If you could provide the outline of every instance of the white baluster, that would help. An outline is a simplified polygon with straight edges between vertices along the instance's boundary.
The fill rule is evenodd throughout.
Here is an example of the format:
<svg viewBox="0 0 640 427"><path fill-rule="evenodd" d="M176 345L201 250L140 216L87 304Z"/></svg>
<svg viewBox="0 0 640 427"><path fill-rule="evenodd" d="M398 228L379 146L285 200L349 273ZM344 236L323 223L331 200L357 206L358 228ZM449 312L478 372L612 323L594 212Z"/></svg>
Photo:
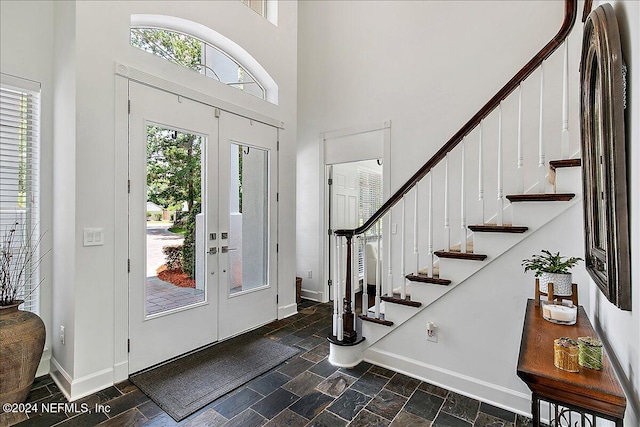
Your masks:
<svg viewBox="0 0 640 427"><path fill-rule="evenodd" d="M498 145L497 174L498 185L497 202L497 225L502 227L503 223L503 211L504 207L503 190L503 183L502 160L502 135L503 131L502 122L502 103L499 104L498 127Z"/></svg>
<svg viewBox="0 0 640 427"><path fill-rule="evenodd" d="M484 153L483 146L483 121L481 121L479 128L479 153L478 157L479 161L478 174L478 195L480 206L481 219L480 224L484 224L484 178L483 159Z"/></svg>
<svg viewBox="0 0 640 427"><path fill-rule="evenodd" d="M362 314L366 316L368 308L368 288L367 290L368 284L368 267L366 250L367 244L366 231L362 237L362 251L363 257L362 261L363 265L363 282L362 305Z"/></svg>
<svg viewBox="0 0 640 427"><path fill-rule="evenodd" d="M405 299L406 294L405 283L405 226L406 222L405 207L405 196L402 197L401 204L401 229L402 227L401 234L401 269L401 298Z"/></svg>
<svg viewBox="0 0 640 427"><path fill-rule="evenodd" d="M544 114L544 61L540 68L541 72L540 83L540 104L539 127L539 153L538 176L538 193L544 193L545 189L545 178L546 174L545 165L544 137L543 133Z"/></svg>
<svg viewBox="0 0 640 427"><path fill-rule="evenodd" d="M434 256L433 233L433 176L431 172L429 172L429 196L428 219L428 277L434 277L433 269L434 267Z"/></svg>
<svg viewBox="0 0 640 427"><path fill-rule="evenodd" d="M517 146L517 194L524 194L524 160L522 146L522 89L521 84L518 88L518 123Z"/></svg>
<svg viewBox="0 0 640 427"><path fill-rule="evenodd" d="M568 97L569 93L568 82L568 37L564 43L565 47L564 52L563 81L563 105L562 128L562 147L561 158L564 159L568 158L570 154L569 151L569 106Z"/></svg>
<svg viewBox="0 0 640 427"><path fill-rule="evenodd" d="M445 185L444 194L444 227L445 247L445 251L450 251L451 249L450 237L449 216L449 189L448 170L449 154L447 153L445 157L445 180L444 187Z"/></svg>
<svg viewBox="0 0 640 427"><path fill-rule="evenodd" d="M414 231L413 229L414 237L414 246L415 268L415 274L417 274L419 269L419 254L418 231L418 187L419 183L415 185L414 204Z"/></svg>
<svg viewBox="0 0 640 427"><path fill-rule="evenodd" d="M344 336L343 321L343 312L344 308L343 305L342 282L344 275L342 268L342 252L342 248L343 244L340 239L337 240L339 241L338 248L338 262L337 267L338 272L337 291L338 309L338 313L337 326L338 324L337 337L338 341L343 341Z"/></svg>
<svg viewBox="0 0 640 427"><path fill-rule="evenodd" d="M335 235L334 265L334 269L333 273L334 278L333 285L333 298L334 302L333 325L333 334L336 338L338 335L338 329L339 307L340 302L339 287L340 276L339 261L339 237Z"/></svg>
<svg viewBox="0 0 640 427"><path fill-rule="evenodd" d="M461 253L467 253L467 247L466 243L467 237L466 211L465 200L465 189L466 191L465 182L465 140L463 139L461 143L461 158L462 156L461 165L461 226L460 230L461 248Z"/></svg>
<svg viewBox="0 0 640 427"><path fill-rule="evenodd" d="M375 316L378 320L380 317L380 304L381 300L380 298L382 290L382 282L381 245L381 220L379 220L377 224L377 249L376 272L376 283L375 306Z"/></svg>
<svg viewBox="0 0 640 427"><path fill-rule="evenodd" d="M356 288L359 281L359 273L356 267L357 265L357 245L355 241L357 237L353 236L351 248L350 260L349 261L351 264L351 284L352 282L350 299L351 303L351 312L354 313L353 318L353 331L357 330L357 316L355 315L356 311L356 306L355 299Z"/></svg>
<svg viewBox="0 0 640 427"><path fill-rule="evenodd" d="M393 283L392 256L392 240L391 238L392 234L391 230L393 226L392 219L392 212L393 211L389 210L388 217L388 222L389 226L387 230L388 252L387 262L388 264L388 269L387 292L386 290L387 295L392 295Z"/></svg>

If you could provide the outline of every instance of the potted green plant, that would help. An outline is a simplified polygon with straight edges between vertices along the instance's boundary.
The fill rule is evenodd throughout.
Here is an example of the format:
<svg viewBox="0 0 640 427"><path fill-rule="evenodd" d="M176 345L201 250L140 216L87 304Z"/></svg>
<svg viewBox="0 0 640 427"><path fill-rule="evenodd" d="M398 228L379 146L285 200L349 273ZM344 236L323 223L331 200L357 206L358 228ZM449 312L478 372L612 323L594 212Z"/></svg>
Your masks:
<svg viewBox="0 0 640 427"><path fill-rule="evenodd" d="M539 292L548 293L548 283L553 283L554 287L554 295L561 296L570 296L572 293L572 278L571 269L583 258L573 257L562 257L559 252L554 254L547 250L542 250L540 254L534 254L531 258L522 260L522 264L525 272L530 271L534 271L536 277L539 277Z"/></svg>
<svg viewBox="0 0 640 427"><path fill-rule="evenodd" d="M46 253L40 254L39 247L42 237L37 235L35 226L30 232L25 226L17 222L0 231L0 379L0 405L24 402L29 394L43 351L45 340L45 326L39 316L31 312L19 310L19 307L42 282L33 284L38 267Z"/></svg>

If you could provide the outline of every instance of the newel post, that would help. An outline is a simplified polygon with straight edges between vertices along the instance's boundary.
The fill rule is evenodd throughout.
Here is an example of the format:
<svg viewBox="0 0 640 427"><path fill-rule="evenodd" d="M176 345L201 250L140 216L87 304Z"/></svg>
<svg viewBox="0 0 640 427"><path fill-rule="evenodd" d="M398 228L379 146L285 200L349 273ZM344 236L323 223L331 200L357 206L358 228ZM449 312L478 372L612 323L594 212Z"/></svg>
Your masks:
<svg viewBox="0 0 640 427"><path fill-rule="evenodd" d="M356 341L357 337L357 333L354 327L354 315L351 307L352 303L351 299L352 289L351 253L352 249L352 241L353 235L346 235L346 254L347 258L346 267L346 276L344 304L343 319L343 342L348 343L352 343Z"/></svg>

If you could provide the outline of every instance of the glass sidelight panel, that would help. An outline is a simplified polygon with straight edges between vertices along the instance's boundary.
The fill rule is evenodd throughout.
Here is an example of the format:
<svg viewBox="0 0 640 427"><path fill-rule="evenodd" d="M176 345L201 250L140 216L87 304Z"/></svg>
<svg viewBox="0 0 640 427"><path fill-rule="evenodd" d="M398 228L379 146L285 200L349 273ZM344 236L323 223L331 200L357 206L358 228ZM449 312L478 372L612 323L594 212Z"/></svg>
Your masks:
<svg viewBox="0 0 640 427"><path fill-rule="evenodd" d="M202 193L203 137L155 125L148 125L147 130L147 163L146 182L147 186L146 211L146 316L173 311L205 301L205 283L204 216L201 212Z"/></svg>
<svg viewBox="0 0 640 427"><path fill-rule="evenodd" d="M228 256L230 273L229 278L229 290L231 294L262 287L268 285L268 261L269 253L268 249L269 237L268 233L269 215L269 154L268 150L231 143L230 150L230 199L228 250Z"/></svg>

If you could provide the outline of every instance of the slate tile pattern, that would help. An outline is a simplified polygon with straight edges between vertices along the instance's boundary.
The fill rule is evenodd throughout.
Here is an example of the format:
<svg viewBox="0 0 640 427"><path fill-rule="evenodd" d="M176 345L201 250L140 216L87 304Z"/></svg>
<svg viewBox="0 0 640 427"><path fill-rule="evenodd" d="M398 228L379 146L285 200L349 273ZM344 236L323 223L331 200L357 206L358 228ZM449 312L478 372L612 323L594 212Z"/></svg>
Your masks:
<svg viewBox="0 0 640 427"><path fill-rule="evenodd" d="M400 427L531 427L530 419L390 370L364 362L352 368L336 368L327 361L329 350L325 337L331 332L332 306L304 300L298 307L298 314L266 325L253 332L301 348L300 354L265 374L215 401L178 423L127 380L79 400L77 404L104 405L110 408L110 413L82 413L73 409L55 413L0 413L0 426L72 427L81 426L208 427L373 427L381 426ZM29 403L68 403L49 375L37 379L28 398Z"/></svg>

